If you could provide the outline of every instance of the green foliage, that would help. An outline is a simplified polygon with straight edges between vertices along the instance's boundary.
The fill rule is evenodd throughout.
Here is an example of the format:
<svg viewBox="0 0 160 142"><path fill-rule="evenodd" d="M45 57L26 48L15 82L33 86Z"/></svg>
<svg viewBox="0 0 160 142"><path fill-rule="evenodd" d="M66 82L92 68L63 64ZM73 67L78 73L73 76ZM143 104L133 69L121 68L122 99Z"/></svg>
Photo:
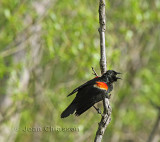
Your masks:
<svg viewBox="0 0 160 142"><path fill-rule="evenodd" d="M4 127L9 129L8 134L0 134L7 142L10 134L14 135L13 141L19 142L24 141L35 141L35 139L43 142L56 141L68 141L72 142L77 141L93 141L100 117L92 107L88 112L79 117L71 116L65 119L60 119L60 114L73 99L76 96L66 97L74 88L88 80L93 78L91 67L93 66L100 76L99 60L100 58L98 26L99 28L98 13L98 1L90 0L71 0L39 1L1 0L0 5L0 80L0 110L4 115L4 120L0 127L1 132ZM114 84L114 89L111 100L112 112L112 120L105 134L104 139L115 142L115 136L117 141L135 141L142 142L146 141L151 131L157 115L157 110L152 106L151 102L160 106L160 86L159 82L160 78L160 39L159 27L160 17L160 3L156 0L149 1L129 0L118 1L114 0L110 1L106 1L106 43L107 69L114 69L122 73L122 80ZM22 132L25 127L35 128L39 127L43 128L47 126L52 126L55 130L51 132L42 131L40 132ZM57 131L63 128L78 128L78 132ZM9 123L20 130L16 133L14 133ZM11 101L11 107L6 103ZM12 121L15 117L16 122Z"/></svg>

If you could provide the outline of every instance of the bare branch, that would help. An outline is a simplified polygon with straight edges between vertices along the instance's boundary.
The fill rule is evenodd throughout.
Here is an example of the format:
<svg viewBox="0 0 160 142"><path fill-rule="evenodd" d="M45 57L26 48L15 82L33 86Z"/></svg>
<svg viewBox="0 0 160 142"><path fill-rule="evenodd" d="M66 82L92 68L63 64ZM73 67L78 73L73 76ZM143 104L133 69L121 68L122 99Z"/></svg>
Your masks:
<svg viewBox="0 0 160 142"><path fill-rule="evenodd" d="M106 25L105 16L105 0L100 0L99 5L99 21L100 25L99 29L100 39L100 43L101 57L100 62L101 74L105 73L107 69L106 63L106 59L105 46L105 29Z"/></svg>
<svg viewBox="0 0 160 142"><path fill-rule="evenodd" d="M99 17L100 29L99 27L100 41L101 57L100 62L101 74L104 74L106 72L107 68L106 62L105 45L105 29L106 25L105 14L105 0L100 0L99 5ZM103 106L104 108L103 115L99 124L98 130L97 130L94 142L101 142L105 131L111 120L111 112L112 110L109 103L109 99L105 97L103 97Z"/></svg>

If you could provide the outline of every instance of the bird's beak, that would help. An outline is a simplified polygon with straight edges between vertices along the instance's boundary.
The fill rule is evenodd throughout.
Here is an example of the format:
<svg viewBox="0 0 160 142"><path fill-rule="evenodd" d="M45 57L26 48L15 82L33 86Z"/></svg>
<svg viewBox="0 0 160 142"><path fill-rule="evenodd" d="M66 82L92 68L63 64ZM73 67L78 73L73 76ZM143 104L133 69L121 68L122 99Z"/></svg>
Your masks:
<svg viewBox="0 0 160 142"><path fill-rule="evenodd" d="M122 79L120 77L116 77L116 79Z"/></svg>
<svg viewBox="0 0 160 142"><path fill-rule="evenodd" d="M123 73L117 72L115 73L120 74L121 74Z"/></svg>

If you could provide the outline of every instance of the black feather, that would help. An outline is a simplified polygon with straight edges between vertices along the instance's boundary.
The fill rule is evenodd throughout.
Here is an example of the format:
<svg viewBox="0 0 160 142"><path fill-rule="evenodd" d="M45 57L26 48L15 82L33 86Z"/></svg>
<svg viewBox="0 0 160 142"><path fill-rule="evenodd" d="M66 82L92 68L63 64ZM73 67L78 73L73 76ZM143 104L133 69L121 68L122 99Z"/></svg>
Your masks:
<svg viewBox="0 0 160 142"><path fill-rule="evenodd" d="M118 74L120 74L119 73L112 70L108 70L107 72L100 77L95 78L83 84L72 91L68 96L69 96L77 92L76 96L70 105L65 109L61 115L61 118L63 118L67 117L75 112L75 115L79 116L80 115L86 111L96 103L102 100L104 96L108 98L109 98L108 93L110 93L113 89L113 82L115 82L120 78L115 76ZM104 86L108 86L105 88L103 88L103 84L104 82ZM100 83L98 82L102 82L102 85L101 87Z"/></svg>
<svg viewBox="0 0 160 142"><path fill-rule="evenodd" d="M71 113L72 115L76 109L76 108L75 104L72 103L62 112L61 117L62 118L68 117Z"/></svg>
<svg viewBox="0 0 160 142"><path fill-rule="evenodd" d="M95 82L99 80L99 76L98 78L95 78L83 84L75 89L68 95L67 96L67 97L70 96L83 88L85 88L87 86L95 84Z"/></svg>

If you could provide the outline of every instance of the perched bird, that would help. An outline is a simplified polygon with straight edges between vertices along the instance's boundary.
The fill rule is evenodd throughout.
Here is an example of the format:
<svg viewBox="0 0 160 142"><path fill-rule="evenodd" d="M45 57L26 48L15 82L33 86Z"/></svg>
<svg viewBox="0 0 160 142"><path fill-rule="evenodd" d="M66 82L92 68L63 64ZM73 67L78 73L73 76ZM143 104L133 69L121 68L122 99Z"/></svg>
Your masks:
<svg viewBox="0 0 160 142"><path fill-rule="evenodd" d="M68 96L69 96L77 92L76 96L69 106L62 112L61 117L62 118L68 117L69 115L74 113L75 111L75 115L78 116L85 112L87 110L91 107L95 105L94 104L102 100L104 96L108 98L109 98L108 93L112 91L113 89L113 82L115 82L119 79L122 79L118 77L115 76L118 74L122 74L112 70L108 70L108 71L101 76L102 77L97 77L83 84L72 91Z"/></svg>

